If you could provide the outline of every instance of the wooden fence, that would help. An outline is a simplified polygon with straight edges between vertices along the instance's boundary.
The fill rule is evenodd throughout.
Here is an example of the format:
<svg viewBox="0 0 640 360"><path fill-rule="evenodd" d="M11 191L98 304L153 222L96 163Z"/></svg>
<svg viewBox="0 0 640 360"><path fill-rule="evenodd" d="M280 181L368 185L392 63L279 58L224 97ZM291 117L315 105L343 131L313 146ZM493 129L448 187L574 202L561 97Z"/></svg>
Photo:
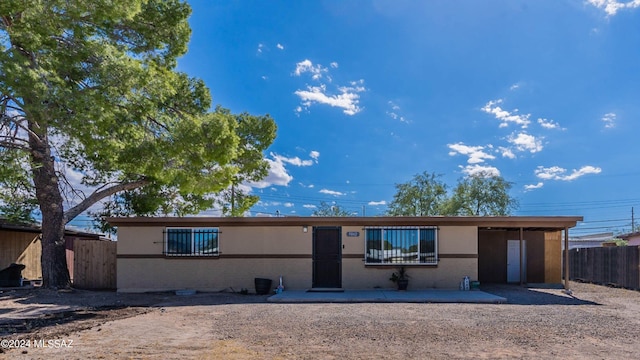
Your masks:
<svg viewBox="0 0 640 360"><path fill-rule="evenodd" d="M637 246L621 246L619 247L604 247L572 249L569 254L570 272L570 279L575 280L608 285L613 285L633 289L640 289L640 248Z"/></svg>
<svg viewBox="0 0 640 360"><path fill-rule="evenodd" d="M78 288L91 289L116 289L116 247L117 243L112 241L88 240L81 241L76 241L74 245L74 273L73 286Z"/></svg>

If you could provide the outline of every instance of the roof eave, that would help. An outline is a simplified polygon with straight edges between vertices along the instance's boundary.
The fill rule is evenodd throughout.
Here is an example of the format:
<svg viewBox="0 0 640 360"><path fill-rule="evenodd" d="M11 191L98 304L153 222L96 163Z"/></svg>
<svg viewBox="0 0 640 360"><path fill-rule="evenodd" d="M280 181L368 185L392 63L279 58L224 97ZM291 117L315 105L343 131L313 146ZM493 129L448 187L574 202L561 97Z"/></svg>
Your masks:
<svg viewBox="0 0 640 360"><path fill-rule="evenodd" d="M432 217L137 217L107 218L106 221L115 226L249 226L403 226L418 225L451 226L475 226L489 228L498 227L519 228L568 228L575 227L578 222L584 219L580 216L512 216L490 217L458 217L434 216Z"/></svg>

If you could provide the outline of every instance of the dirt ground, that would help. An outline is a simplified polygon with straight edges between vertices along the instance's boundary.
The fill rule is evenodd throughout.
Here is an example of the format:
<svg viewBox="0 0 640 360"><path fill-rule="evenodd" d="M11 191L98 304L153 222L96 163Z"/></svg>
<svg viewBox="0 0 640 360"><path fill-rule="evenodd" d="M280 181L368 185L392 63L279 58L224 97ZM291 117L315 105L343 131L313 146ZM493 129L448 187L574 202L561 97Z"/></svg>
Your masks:
<svg viewBox="0 0 640 360"><path fill-rule="evenodd" d="M0 340L6 340L0 351L0 358L23 359L106 359L119 358L152 359L188 358L273 359L377 359L381 358L488 359L510 358L533 359L579 358L602 359L637 359L640 349L640 292L588 284L572 283L573 296L567 296L559 290L501 286L483 287L484 291L508 298L507 304L437 304L369 303L347 304L278 304L266 302L267 296L215 293L180 296L169 293L147 294L122 294L76 290L69 292L46 291L39 289L0 292Z"/></svg>

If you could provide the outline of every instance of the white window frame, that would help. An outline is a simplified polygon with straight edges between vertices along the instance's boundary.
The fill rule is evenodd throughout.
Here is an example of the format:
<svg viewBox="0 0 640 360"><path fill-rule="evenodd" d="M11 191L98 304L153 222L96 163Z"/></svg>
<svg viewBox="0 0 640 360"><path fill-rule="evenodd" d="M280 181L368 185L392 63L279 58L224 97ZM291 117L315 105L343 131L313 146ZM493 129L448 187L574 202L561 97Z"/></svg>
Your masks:
<svg viewBox="0 0 640 360"><path fill-rule="evenodd" d="M365 255L364 257L365 265L370 266L383 266L394 265L411 266L409 265L418 266L428 265L430 266L437 265L439 260L438 253L438 226L368 226L364 228L364 251ZM417 233L418 245L417 254L417 261L414 262L367 262L369 249L367 249L368 243L367 234L367 230L373 230L378 229L382 230L380 247L384 252L385 230L415 230ZM433 260L430 261L420 262L420 230L425 229L434 230L434 253ZM382 260L384 261L384 255Z"/></svg>
<svg viewBox="0 0 640 360"><path fill-rule="evenodd" d="M220 255L220 231L218 227L166 227L164 231L164 255L171 257L188 257L195 256L216 257ZM170 230L190 230L191 240L191 253L169 253L169 234ZM199 231L207 231L207 233L212 233L216 234L217 246L217 251L212 253L196 252L196 243L195 234Z"/></svg>

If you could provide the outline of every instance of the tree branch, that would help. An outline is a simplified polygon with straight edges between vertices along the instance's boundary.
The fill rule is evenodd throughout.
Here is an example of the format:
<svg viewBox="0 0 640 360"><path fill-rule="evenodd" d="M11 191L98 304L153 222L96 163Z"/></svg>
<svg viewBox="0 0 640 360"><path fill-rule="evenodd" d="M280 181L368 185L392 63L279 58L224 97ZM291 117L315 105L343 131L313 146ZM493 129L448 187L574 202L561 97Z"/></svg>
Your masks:
<svg viewBox="0 0 640 360"><path fill-rule="evenodd" d="M150 183L148 180L143 178L139 180L131 182L117 184L101 190L97 190L77 205L68 210L64 213L65 223L67 223L96 203L102 199L121 191L131 190L142 187Z"/></svg>
<svg viewBox="0 0 640 360"><path fill-rule="evenodd" d="M14 149L19 150L28 151L29 149L28 145L20 144L14 141L18 140L22 141L26 143L28 142L22 139L15 139L8 137L6 137L10 139L8 140L3 140L4 136L0 136L0 148Z"/></svg>

